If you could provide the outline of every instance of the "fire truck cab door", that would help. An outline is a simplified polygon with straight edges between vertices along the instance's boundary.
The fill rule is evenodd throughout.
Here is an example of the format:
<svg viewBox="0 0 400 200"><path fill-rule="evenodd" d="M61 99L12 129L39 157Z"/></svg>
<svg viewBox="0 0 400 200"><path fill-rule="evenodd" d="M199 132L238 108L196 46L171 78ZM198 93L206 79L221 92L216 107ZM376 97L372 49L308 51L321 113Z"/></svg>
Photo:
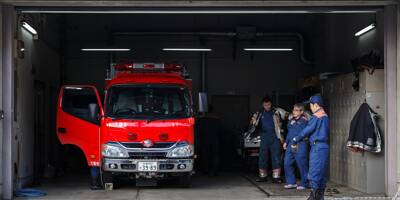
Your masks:
<svg viewBox="0 0 400 200"><path fill-rule="evenodd" d="M97 89L93 86L63 86L60 91L57 107L57 135L62 144L70 144L79 147L84 153L89 166L100 166L100 131L101 117L104 113L99 95Z"/></svg>

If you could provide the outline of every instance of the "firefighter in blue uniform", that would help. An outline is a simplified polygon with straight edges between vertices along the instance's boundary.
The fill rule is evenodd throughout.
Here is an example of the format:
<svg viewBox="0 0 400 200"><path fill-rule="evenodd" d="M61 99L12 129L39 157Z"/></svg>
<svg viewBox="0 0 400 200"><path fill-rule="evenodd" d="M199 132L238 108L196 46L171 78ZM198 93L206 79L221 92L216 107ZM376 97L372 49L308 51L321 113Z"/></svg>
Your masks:
<svg viewBox="0 0 400 200"><path fill-rule="evenodd" d="M295 188L299 190L302 190L308 187L307 175L308 173L308 165L309 145L308 141L303 140L297 143L297 148L295 149L291 148L293 138L300 134L302 130L306 127L307 123L307 119L304 113L304 106L301 104L294 104L293 109L292 118L287 125L288 129L288 134L284 143L283 148L286 150L284 160L284 165L286 184L283 188L290 189ZM301 181L300 185L297 185L296 182L295 170L294 165L296 163L301 175Z"/></svg>
<svg viewBox="0 0 400 200"><path fill-rule="evenodd" d="M302 130L300 134L292 139L292 148L298 148L298 143L302 141L306 138L308 138L311 146L310 154L309 169L308 178L311 189L310 198L309 196L308 200L324 200L324 192L326 187L327 177L327 171L329 160L329 119L323 108L323 101L321 95L313 95L308 102L313 113L311 118L306 127Z"/></svg>
<svg viewBox="0 0 400 200"><path fill-rule="evenodd" d="M260 143L259 162L259 177L255 180L258 182L263 182L267 181L267 177L268 159L271 158L272 170L272 182L277 183L281 183L282 181L280 176L281 170L281 151L282 145L284 141L281 132L281 121L282 117L276 109L272 107L272 103L269 97L264 97L262 103L263 101L263 110L253 115L252 123L255 123L257 128L260 132L261 139Z"/></svg>

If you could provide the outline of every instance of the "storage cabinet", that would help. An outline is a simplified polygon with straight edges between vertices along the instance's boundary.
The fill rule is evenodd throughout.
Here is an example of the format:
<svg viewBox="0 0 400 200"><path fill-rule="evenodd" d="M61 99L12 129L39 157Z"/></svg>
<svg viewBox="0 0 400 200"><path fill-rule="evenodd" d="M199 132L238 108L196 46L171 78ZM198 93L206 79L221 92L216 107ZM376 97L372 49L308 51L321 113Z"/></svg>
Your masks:
<svg viewBox="0 0 400 200"><path fill-rule="evenodd" d="M383 142L385 137L384 130L384 115L385 111L384 98L384 73L383 69L378 69L371 75L366 72L360 73L359 80L360 86L358 91L354 91L352 85L355 78L353 74L340 75L336 77L325 80L322 84L322 94L327 101L327 109L330 116L330 165L329 174L330 180L336 183L344 185L366 193L385 193L385 171L384 146L381 153L376 154L370 152L356 153L349 151L346 146L351 120L363 102L366 101L374 111L378 113L379 118L378 123L380 128Z"/></svg>

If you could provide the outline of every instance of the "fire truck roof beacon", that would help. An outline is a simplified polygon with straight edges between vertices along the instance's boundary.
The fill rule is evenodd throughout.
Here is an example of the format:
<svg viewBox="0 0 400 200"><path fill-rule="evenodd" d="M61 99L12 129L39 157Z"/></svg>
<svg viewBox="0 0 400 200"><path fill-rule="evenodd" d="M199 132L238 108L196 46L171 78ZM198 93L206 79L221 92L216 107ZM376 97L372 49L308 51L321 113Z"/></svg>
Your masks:
<svg viewBox="0 0 400 200"><path fill-rule="evenodd" d="M24 29L25 29L33 35L37 35L37 31L30 25L26 22L22 22L22 25Z"/></svg>
<svg viewBox="0 0 400 200"><path fill-rule="evenodd" d="M358 37L362 35L375 28L375 24L373 24L375 23L371 24L368 26L364 28L356 33L355 34L356 37Z"/></svg>

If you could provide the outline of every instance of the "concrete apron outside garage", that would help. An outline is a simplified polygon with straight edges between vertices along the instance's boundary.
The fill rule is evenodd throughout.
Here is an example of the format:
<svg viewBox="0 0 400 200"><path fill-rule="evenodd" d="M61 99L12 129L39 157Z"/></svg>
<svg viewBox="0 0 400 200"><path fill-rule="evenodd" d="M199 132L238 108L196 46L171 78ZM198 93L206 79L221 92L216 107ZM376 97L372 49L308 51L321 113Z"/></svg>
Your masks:
<svg viewBox="0 0 400 200"><path fill-rule="evenodd" d="M310 190L306 189L306 190L301 191L294 189L283 189L284 183L280 184L274 184L270 182L263 182L259 183L254 181L257 177L253 174L249 175L242 176L245 178L256 186L261 190L268 194L269 194L269 198L295 199L297 198L302 199L307 196L308 197ZM369 194L358 191L348 187L331 182L328 182L327 189L335 189L340 193L333 193L325 192L325 198L328 199L392 199L387 197L383 194Z"/></svg>
<svg viewBox="0 0 400 200"><path fill-rule="evenodd" d="M65 176L61 178L43 182L43 186L39 188L48 194L48 195L39 199L61 199L66 200L71 199L96 199L131 200L144 199L148 200L153 199L170 199L179 200L188 199L192 200L199 199L252 199L256 200L264 199L268 196L262 192L256 187L237 174L222 174L219 176L214 177L204 176L197 174L194 178L192 186L189 188L181 188L172 184L169 182L157 187L136 187L133 182L125 183L119 188L111 191L97 190L94 191L89 189L89 181L88 177L83 175L73 176ZM28 199L26 198L16 198L19 199ZM39 198L31 198L35 200Z"/></svg>
<svg viewBox="0 0 400 200"><path fill-rule="evenodd" d="M91 190L87 187L89 181L87 175L80 175L66 176L51 180L44 181L41 189L48 195L40 198L31 198L32 199L57 199L61 200L76 199L94 199L101 200L105 199L122 200L145 200L162 199L181 200L188 199L192 200L215 199L249 199L253 200L270 199L297 199L302 200L307 198L310 190L298 191L294 189L290 190L283 189L283 184L272 184L271 182L261 183L254 183L255 175L234 173L224 173L218 176L209 176L198 174L194 176L192 187L188 188L181 188L173 184L162 184L157 187L136 187L134 183L130 182L124 182L120 188L111 191L97 190ZM340 194L336 194L332 196L326 196L326 199L391 199L378 195L370 195L348 188L335 184L329 183L327 188L334 188L340 191ZM17 198L18 199L30 200L30 198Z"/></svg>

